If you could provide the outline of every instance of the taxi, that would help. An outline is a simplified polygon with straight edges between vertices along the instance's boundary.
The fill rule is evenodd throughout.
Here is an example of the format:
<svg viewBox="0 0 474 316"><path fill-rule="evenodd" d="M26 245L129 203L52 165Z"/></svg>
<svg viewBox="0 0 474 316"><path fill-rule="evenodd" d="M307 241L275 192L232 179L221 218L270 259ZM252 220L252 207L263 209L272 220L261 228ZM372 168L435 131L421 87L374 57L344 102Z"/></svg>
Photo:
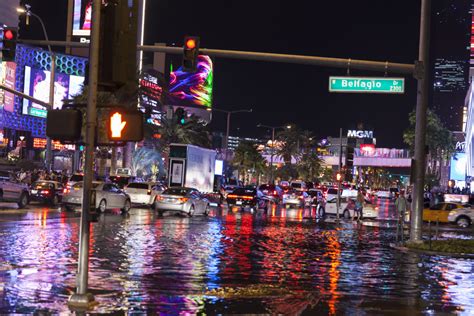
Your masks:
<svg viewBox="0 0 474 316"><path fill-rule="evenodd" d="M423 210L423 221L430 221L434 222L438 221L441 223L448 223L448 216L450 211L461 208L465 208L466 204L451 202L441 202Z"/></svg>

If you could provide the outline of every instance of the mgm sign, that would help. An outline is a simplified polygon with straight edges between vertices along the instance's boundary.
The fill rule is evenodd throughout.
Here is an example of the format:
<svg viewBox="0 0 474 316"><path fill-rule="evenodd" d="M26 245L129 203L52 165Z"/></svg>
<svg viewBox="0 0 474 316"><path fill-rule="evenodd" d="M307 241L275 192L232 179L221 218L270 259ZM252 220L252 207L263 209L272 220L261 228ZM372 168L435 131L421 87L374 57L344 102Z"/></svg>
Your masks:
<svg viewBox="0 0 474 316"><path fill-rule="evenodd" d="M373 131L357 130L348 130L347 137L350 138L358 138L362 139L367 138L373 138Z"/></svg>

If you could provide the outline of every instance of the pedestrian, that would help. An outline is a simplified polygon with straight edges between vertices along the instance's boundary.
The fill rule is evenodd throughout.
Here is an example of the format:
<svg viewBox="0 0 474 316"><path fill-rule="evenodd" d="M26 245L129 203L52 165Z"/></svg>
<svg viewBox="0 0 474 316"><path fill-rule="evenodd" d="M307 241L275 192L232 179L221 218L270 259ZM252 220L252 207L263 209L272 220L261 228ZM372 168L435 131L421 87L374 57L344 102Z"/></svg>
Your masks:
<svg viewBox="0 0 474 316"><path fill-rule="evenodd" d="M403 223L408 206L408 202L404 195L404 192L402 191L399 196L395 201L395 205L397 212L397 214L398 218L402 220Z"/></svg>
<svg viewBox="0 0 474 316"><path fill-rule="evenodd" d="M365 200L364 196L361 189L359 189L357 195L356 202L355 200L355 205L354 216L356 215L357 213L357 221L360 221L363 217L363 208ZM353 218L354 221L354 217Z"/></svg>

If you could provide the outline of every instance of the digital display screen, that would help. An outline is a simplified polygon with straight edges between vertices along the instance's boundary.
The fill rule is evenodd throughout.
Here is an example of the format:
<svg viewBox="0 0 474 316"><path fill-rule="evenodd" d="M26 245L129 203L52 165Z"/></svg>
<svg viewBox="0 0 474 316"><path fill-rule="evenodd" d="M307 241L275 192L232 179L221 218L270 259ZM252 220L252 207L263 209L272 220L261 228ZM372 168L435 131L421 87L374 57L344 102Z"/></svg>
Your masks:
<svg viewBox="0 0 474 316"><path fill-rule="evenodd" d="M44 102L49 102L50 80L50 72L48 71L30 67L31 66L25 66L24 87L24 93ZM80 93L85 78L81 76L69 75L61 73L56 73L54 81L54 109L61 109L63 104L63 100L71 98L71 97ZM41 117L46 117L47 111L45 107L26 99L23 99L22 114L31 115Z"/></svg>
<svg viewBox="0 0 474 316"><path fill-rule="evenodd" d="M72 35L75 36L90 36L91 29L92 9L92 0L74 0L73 20L73 24Z"/></svg>
<svg viewBox="0 0 474 316"><path fill-rule="evenodd" d="M12 89L15 89L15 84L16 66L15 62L0 62L0 84L4 85ZM14 111L14 96L12 93L4 91L5 90L0 89L0 109L2 106L5 111L12 112Z"/></svg>
<svg viewBox="0 0 474 316"><path fill-rule="evenodd" d="M212 61L209 56L199 55L198 57L197 70L195 73L183 71L182 67L170 73L170 78L168 96L166 103L173 106L177 106L203 108L212 108L213 66Z"/></svg>
<svg viewBox="0 0 474 316"><path fill-rule="evenodd" d="M466 172L467 158L465 153L456 153L451 159L450 175L450 179L455 180L462 181L460 180L465 181L466 177Z"/></svg>

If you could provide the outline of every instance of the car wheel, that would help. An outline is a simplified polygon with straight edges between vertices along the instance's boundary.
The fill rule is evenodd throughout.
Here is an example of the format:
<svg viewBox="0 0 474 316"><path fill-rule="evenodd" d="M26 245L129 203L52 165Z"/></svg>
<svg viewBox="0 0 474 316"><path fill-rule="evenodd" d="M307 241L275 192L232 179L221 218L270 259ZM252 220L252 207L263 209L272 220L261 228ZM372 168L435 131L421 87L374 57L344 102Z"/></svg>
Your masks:
<svg viewBox="0 0 474 316"><path fill-rule="evenodd" d="M461 216L457 218L456 223L459 227L466 228L470 226L471 222L469 218L465 216Z"/></svg>
<svg viewBox="0 0 474 316"><path fill-rule="evenodd" d="M121 210L123 212L129 213L128 212L130 211L131 207L131 202L130 200L126 200L124 206Z"/></svg>
<svg viewBox="0 0 474 316"><path fill-rule="evenodd" d="M98 208L96 209L100 212L105 212L106 210L106 206L107 204L105 199L102 199L99 204Z"/></svg>
<svg viewBox="0 0 474 316"><path fill-rule="evenodd" d="M24 208L28 203L28 194L24 192L23 192L20 197L19 201L18 202L18 207L20 208Z"/></svg>
<svg viewBox="0 0 474 316"><path fill-rule="evenodd" d="M210 207L208 203L208 206L207 204L205 210L203 214L204 216L208 216L210 211Z"/></svg>
<svg viewBox="0 0 474 316"><path fill-rule="evenodd" d="M345 211L344 209L343 216L345 219L350 219L350 214L349 210L346 209Z"/></svg>
<svg viewBox="0 0 474 316"><path fill-rule="evenodd" d="M69 205L63 205L64 212L65 211L73 211L73 208Z"/></svg>
<svg viewBox="0 0 474 316"><path fill-rule="evenodd" d="M195 209L193 205L189 208L191 209L188 211L188 216L191 217L193 216Z"/></svg>

